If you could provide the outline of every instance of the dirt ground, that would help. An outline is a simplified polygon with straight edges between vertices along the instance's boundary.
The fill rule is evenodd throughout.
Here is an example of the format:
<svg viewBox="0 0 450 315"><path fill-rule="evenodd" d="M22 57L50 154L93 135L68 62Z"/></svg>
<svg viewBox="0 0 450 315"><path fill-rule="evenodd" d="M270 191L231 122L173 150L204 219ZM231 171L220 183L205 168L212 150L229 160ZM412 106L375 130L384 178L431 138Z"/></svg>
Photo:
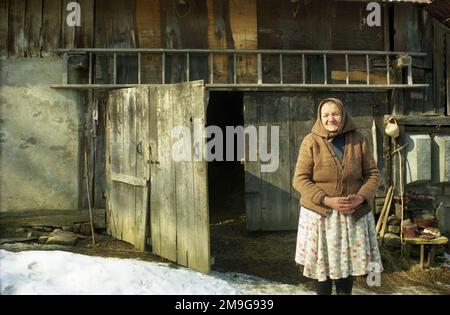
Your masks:
<svg viewBox="0 0 450 315"><path fill-rule="evenodd" d="M313 290L313 282L301 275L301 267L296 265L293 258L295 250L296 231L284 232L247 232L245 225L245 216L234 219L229 219L211 224L211 254L215 262L213 270L224 272L236 272L252 275L286 284L302 284ZM437 294L450 294L450 267L439 266L439 261L432 267L422 271L418 265L418 258L414 257L410 260L402 259L398 250L394 251L383 248L382 252L384 271L381 278L382 287L368 287L363 276L356 279L356 286L376 293L387 294L398 293L399 287L419 287L424 288L429 292ZM136 251L132 245L118 240L106 234L96 234L96 246L92 245L90 238L80 239L74 247L46 246L33 242L26 244L5 244L0 247L11 251L34 250L63 250L81 254L107 257L130 258L148 261L164 261L164 260L147 252ZM0 231L0 238L13 237L13 232L3 227ZM421 290L417 289L419 295Z"/></svg>
<svg viewBox="0 0 450 315"><path fill-rule="evenodd" d="M296 231L284 232L247 232L245 226L245 218L219 223L211 226L211 242L212 254L215 258L215 269L222 271L231 271L254 275L267 279L287 284L303 284L313 290L313 282L302 276L302 269L294 261L296 239L297 235ZM366 283L366 277L358 277L355 284L362 288L376 293L387 294L397 293L399 287L420 287L425 288L429 291L438 294L450 294L450 267L440 266L438 262L430 268L421 270L418 264L418 257L413 257L409 260L401 258L400 251L382 247L382 253L383 265L385 270L381 275L381 287L369 287Z"/></svg>

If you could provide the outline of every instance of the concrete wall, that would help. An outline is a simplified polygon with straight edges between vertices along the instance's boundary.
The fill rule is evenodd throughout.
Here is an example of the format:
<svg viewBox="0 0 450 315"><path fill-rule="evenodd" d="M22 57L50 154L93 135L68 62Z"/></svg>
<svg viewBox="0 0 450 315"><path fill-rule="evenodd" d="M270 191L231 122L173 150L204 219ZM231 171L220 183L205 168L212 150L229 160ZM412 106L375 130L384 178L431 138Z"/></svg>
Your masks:
<svg viewBox="0 0 450 315"><path fill-rule="evenodd" d="M62 60L58 58L30 58L26 59L0 59L0 212L44 209L55 210L69 210L78 209L80 190L79 184L80 142L83 126L83 117L80 92L66 91L51 89L48 84L61 83L62 77Z"/></svg>

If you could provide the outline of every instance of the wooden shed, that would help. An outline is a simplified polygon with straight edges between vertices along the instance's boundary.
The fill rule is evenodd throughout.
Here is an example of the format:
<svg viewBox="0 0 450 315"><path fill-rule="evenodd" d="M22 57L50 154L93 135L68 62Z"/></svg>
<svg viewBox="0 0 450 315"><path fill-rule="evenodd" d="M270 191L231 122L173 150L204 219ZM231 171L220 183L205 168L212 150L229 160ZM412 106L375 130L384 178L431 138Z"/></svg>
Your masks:
<svg viewBox="0 0 450 315"><path fill-rule="evenodd" d="M450 57L449 6L445 0L374 1L378 6L367 6L371 1L355 0L134 0L130 1L112 0L0 0L0 68L2 72L1 119L1 150L10 154L2 154L1 213L54 210L60 213L92 207L106 209L106 226L110 234L143 250L149 245L154 253L177 263L206 273L210 271L210 218L220 220L231 215L246 217L248 231L296 230L298 222L299 195L292 187L293 173L300 143L314 123L316 107L324 97L341 98L363 134L369 139L382 176L378 196L382 201L389 186L398 181L396 161L389 158L394 143L383 133L387 116L394 115L405 132L418 131L436 135L448 135L450 131ZM250 161L246 152L242 161L238 156L239 147L226 148L230 160L208 162L200 157L208 144L203 135L207 126L230 126L279 127L279 164L276 172L261 172L264 160ZM186 126L192 133L192 160L176 161L172 158L173 127ZM413 187L414 191L430 194L450 204L450 182L430 182ZM19 195L19 186L35 198L29 204ZM30 98L45 92L37 101L42 111L34 110ZM70 26L68 19L76 13L80 18L80 25ZM379 12L379 25L370 19ZM260 134L264 140L271 134ZM74 1L80 6L67 6Z"/></svg>

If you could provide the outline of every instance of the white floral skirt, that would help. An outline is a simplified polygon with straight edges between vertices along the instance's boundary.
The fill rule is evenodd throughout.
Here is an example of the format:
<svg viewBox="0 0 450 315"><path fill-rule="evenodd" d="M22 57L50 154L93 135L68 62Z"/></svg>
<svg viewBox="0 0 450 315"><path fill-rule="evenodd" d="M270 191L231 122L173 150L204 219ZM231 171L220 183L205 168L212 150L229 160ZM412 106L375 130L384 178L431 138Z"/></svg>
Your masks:
<svg viewBox="0 0 450 315"><path fill-rule="evenodd" d="M325 281L327 278L336 279L369 274L371 272L379 272L383 271L382 263L377 240L374 217L371 212L356 221L349 215L345 215L335 210L325 217L306 208L301 207L296 248L295 261L299 264L304 266L303 275L309 278Z"/></svg>

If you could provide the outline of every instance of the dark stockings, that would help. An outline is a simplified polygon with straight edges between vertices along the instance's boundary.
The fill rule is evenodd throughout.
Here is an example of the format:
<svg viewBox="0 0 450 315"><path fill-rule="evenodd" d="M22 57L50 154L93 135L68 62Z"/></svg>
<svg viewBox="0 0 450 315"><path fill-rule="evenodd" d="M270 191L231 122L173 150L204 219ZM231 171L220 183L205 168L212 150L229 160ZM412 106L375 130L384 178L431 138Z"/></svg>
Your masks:
<svg viewBox="0 0 450 315"><path fill-rule="evenodd" d="M353 286L353 276L346 277L348 278L334 280L336 288L336 294L339 295L351 295ZM332 280L328 278L326 281L316 281L316 291L317 295L331 295L332 293Z"/></svg>

